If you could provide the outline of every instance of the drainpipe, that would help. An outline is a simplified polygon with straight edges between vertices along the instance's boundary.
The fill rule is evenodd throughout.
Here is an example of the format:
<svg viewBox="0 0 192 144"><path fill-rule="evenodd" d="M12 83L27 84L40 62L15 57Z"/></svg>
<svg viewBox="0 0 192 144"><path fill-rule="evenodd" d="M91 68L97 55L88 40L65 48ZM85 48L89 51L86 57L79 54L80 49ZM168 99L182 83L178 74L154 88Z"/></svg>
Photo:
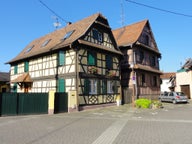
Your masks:
<svg viewBox="0 0 192 144"><path fill-rule="evenodd" d="M132 85L133 89L132 100L132 106L134 107L135 106L134 102L137 98L137 92L138 94L137 89L137 80L136 73L134 69L134 67L136 63L135 52L133 48L133 45L131 45L132 51L132 62L131 66L132 72Z"/></svg>

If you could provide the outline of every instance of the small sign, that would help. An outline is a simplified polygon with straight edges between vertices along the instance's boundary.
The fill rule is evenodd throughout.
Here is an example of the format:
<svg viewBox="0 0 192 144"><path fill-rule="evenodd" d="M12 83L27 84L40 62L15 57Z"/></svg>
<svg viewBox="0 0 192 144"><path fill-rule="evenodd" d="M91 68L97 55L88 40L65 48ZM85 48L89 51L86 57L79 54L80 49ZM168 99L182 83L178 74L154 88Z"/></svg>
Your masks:
<svg viewBox="0 0 192 144"><path fill-rule="evenodd" d="M136 77L134 76L133 75L132 80L133 84L136 84Z"/></svg>

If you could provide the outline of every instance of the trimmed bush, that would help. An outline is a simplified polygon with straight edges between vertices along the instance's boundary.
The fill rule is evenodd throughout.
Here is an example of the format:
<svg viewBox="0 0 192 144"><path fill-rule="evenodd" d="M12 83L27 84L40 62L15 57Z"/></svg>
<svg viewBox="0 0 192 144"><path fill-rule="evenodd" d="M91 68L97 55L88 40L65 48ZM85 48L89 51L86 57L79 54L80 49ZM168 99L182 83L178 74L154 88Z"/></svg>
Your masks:
<svg viewBox="0 0 192 144"><path fill-rule="evenodd" d="M152 104L151 100L147 99L137 99L135 102L136 107L139 108L150 108L151 106L151 102Z"/></svg>

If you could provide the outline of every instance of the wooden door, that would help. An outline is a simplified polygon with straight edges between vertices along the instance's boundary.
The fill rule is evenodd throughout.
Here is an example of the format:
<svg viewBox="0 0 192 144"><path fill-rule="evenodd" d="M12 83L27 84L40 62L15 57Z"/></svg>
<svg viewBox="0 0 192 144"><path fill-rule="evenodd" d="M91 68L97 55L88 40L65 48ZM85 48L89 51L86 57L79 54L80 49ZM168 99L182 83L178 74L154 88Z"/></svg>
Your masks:
<svg viewBox="0 0 192 144"><path fill-rule="evenodd" d="M186 94L189 99L191 98L190 93L190 89L189 85L181 85L181 91L185 93L185 96Z"/></svg>

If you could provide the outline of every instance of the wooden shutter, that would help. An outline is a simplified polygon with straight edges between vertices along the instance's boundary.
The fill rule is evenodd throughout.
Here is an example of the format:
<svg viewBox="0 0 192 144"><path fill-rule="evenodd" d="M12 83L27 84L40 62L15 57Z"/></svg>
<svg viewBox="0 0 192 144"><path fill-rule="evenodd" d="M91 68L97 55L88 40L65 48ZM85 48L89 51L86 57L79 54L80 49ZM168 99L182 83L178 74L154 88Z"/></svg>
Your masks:
<svg viewBox="0 0 192 144"><path fill-rule="evenodd" d="M88 65L95 65L96 63L96 61L95 54L94 54L90 52L88 54Z"/></svg>
<svg viewBox="0 0 192 144"><path fill-rule="evenodd" d="M88 95L89 94L90 80L89 79L85 79L84 82L84 94Z"/></svg>
<svg viewBox="0 0 192 144"><path fill-rule="evenodd" d="M29 70L29 62L27 61L25 61L24 66L24 72L28 72Z"/></svg>
<svg viewBox="0 0 192 144"><path fill-rule="evenodd" d="M17 92L17 83L14 83L13 88L13 92Z"/></svg>
<svg viewBox="0 0 192 144"><path fill-rule="evenodd" d="M58 58L58 65L61 66L65 64L65 52L63 51L59 51Z"/></svg>
<svg viewBox="0 0 192 144"><path fill-rule="evenodd" d="M14 74L17 74L18 72L18 65L15 65L14 68Z"/></svg>
<svg viewBox="0 0 192 144"><path fill-rule="evenodd" d="M58 92L65 92L65 80L63 79L58 79Z"/></svg>
<svg viewBox="0 0 192 144"><path fill-rule="evenodd" d="M113 69L113 61L111 56L107 55L106 56L106 68L109 69Z"/></svg>

